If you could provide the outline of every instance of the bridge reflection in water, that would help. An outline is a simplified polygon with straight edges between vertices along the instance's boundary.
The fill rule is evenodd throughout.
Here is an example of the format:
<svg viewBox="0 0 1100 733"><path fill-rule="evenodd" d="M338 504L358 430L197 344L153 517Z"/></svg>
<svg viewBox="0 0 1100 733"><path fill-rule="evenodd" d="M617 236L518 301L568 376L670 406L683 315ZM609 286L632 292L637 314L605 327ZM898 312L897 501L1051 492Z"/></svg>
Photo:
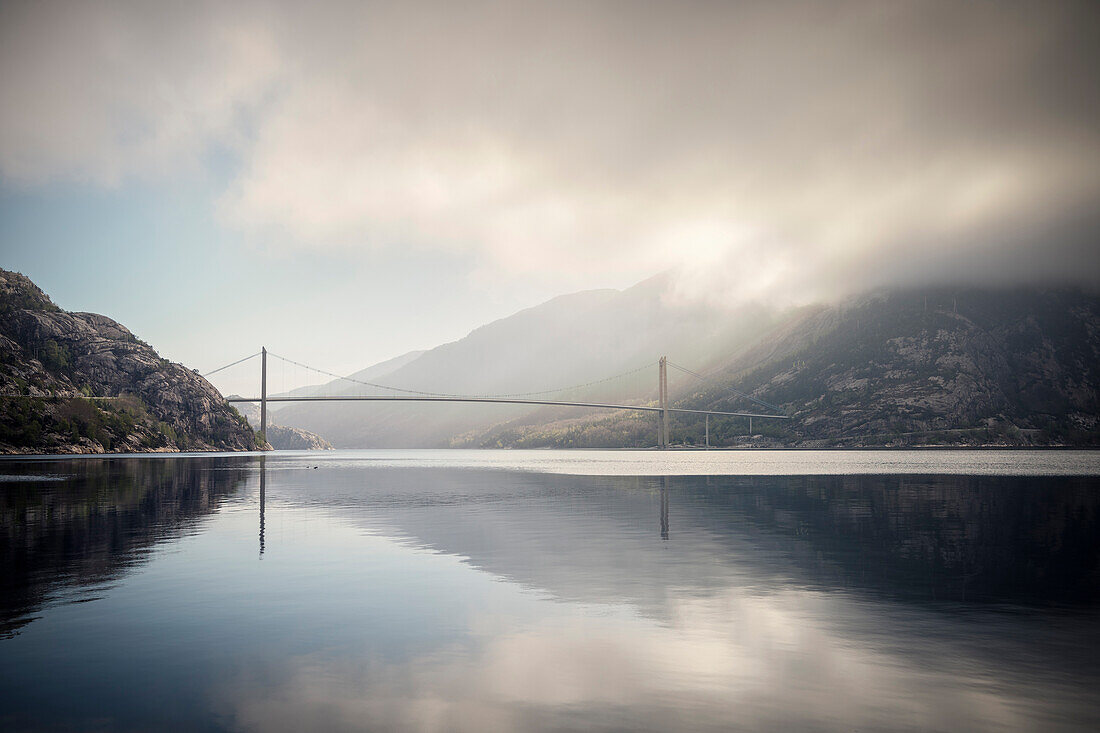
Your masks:
<svg viewBox="0 0 1100 733"><path fill-rule="evenodd" d="M434 458L346 453L6 461L0 487L0 729L84 729L101 720L120 720L132 729L337 729L354 716L386 714L386 729L414 729L425 700L459 716L475 709L480 723L503 710L518 730L570 727L580 713L606 730L684 729L684 710L706 730L727 730L748 718L759 729L812 729L824 719L838 729L940 729L1096 730L1100 676L1100 499L1095 476L863 475L605 476L433 465ZM671 499L677 502L677 533L671 538ZM267 527L267 491L278 514ZM256 556L258 498L262 562ZM330 704L317 705L318 679ZM670 463L650 453L651 467Z"/></svg>
<svg viewBox="0 0 1100 733"><path fill-rule="evenodd" d="M260 455L259 460L259 497L258 501L259 517L259 554L262 558L265 551L265 521L266 499L266 465L267 457ZM659 518L660 538L665 541L669 540L669 519L670 497L669 483L670 477L662 476L659 492L660 500Z"/></svg>
<svg viewBox="0 0 1100 733"><path fill-rule="evenodd" d="M265 515L266 493L266 456L260 456L260 463L259 492L259 553L262 558L265 548Z"/></svg>
<svg viewBox="0 0 1100 733"><path fill-rule="evenodd" d="M662 540L669 540L669 498L668 483L669 479L666 475L662 480L660 495L661 499L660 504L660 532Z"/></svg>

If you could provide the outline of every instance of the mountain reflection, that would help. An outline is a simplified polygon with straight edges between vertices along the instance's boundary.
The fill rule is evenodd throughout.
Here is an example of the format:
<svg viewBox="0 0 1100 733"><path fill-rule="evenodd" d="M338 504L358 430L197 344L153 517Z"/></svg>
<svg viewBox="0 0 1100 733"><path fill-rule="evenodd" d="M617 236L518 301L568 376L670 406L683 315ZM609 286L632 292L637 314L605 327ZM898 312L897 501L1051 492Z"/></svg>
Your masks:
<svg viewBox="0 0 1100 733"><path fill-rule="evenodd" d="M375 730L1079 730L1098 720L1091 691L1100 671L1090 651L1100 639L1095 613L1097 501L1091 479L929 476L735 477L586 477L462 470L334 468L306 487L282 478L271 482L286 505L325 510L336 526L370 527L373 534L399 538L411 554L396 562L406 573L413 556L458 558L476 574L507 580L501 593L551 595L535 617L504 614L496 598L465 618L454 639L416 646L402 654L319 649L236 675L222 689L217 710L242 730L364 729ZM1040 605L1062 604L1063 623L1053 624Z"/></svg>
<svg viewBox="0 0 1100 733"><path fill-rule="evenodd" d="M587 476L473 468L378 465L370 456L273 455L262 457L50 461L9 463L0 505L4 620L10 638L0 641L0 729L235 730L1090 730L1100 724L1100 666L1093 651L1100 642L1096 481L1091 478L1010 478L962 476ZM42 620L11 634L36 613ZM167 540L173 551L150 551Z"/></svg>
<svg viewBox="0 0 1100 733"><path fill-rule="evenodd" d="M67 588L78 589L99 586L119 577L129 568L146 560L153 544L182 535L195 521L214 512L224 498L237 490L247 475L247 459L161 458L150 460L116 459L75 459L46 462L30 461L5 461L4 473L20 478L0 483L0 563L5 570L0 579L0 635L9 635L31 620L34 612Z"/></svg>
<svg viewBox="0 0 1100 733"><path fill-rule="evenodd" d="M831 590L856 591L916 602L988 602L1018 604L1090 604L1100 598L1100 495L1090 477L904 476L590 477L513 473L503 490L498 471L376 468L370 471L328 470L300 501L333 507L341 518L365 523L439 551L462 557L490 572L571 600L640 602L661 596L664 584L720 589L735 581L766 588L780 578L796 579L800 585ZM670 553L647 541L644 530L655 521Z"/></svg>
<svg viewBox="0 0 1100 733"><path fill-rule="evenodd" d="M683 481L684 500L704 526L720 532L739 522L748 522L786 541L795 562L820 587L862 588L903 598L937 601L1088 604L1100 598L1100 502L1095 479L1077 477L901 476L867 476L726 477L699 482Z"/></svg>

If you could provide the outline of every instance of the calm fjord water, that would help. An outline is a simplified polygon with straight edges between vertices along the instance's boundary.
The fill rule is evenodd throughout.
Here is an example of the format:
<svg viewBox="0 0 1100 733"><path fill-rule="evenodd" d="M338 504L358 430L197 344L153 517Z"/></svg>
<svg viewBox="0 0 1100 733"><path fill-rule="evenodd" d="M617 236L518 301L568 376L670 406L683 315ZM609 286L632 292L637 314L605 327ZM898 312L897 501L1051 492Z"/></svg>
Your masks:
<svg viewBox="0 0 1100 733"><path fill-rule="evenodd" d="M1100 714L1100 454L1075 452L659 453L610 452L342 451L251 455L0 460L0 730L106 730L1098 730Z"/></svg>

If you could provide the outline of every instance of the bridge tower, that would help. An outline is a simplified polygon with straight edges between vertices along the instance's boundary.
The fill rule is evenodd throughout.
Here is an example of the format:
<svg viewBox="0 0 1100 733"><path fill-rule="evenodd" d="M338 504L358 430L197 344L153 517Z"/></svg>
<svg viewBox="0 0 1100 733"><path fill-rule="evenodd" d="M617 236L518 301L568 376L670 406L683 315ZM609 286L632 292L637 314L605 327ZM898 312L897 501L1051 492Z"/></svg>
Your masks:
<svg viewBox="0 0 1100 733"><path fill-rule="evenodd" d="M669 424L669 404L667 374L667 357L662 356L659 361L659 406L661 410L658 437L658 447L661 449L668 449L670 441Z"/></svg>
<svg viewBox="0 0 1100 733"><path fill-rule="evenodd" d="M267 403L267 354L266 347L262 347L261 354L262 358L261 377L261 403L260 426L260 431L262 439L266 442L266 425Z"/></svg>

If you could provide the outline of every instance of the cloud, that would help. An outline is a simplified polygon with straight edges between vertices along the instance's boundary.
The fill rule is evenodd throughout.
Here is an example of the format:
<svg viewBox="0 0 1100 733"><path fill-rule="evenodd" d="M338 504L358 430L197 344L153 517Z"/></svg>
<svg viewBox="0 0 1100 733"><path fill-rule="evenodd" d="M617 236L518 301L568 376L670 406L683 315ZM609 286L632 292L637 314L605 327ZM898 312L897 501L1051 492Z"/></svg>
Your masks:
<svg viewBox="0 0 1100 733"><path fill-rule="evenodd" d="M97 2L13 2L0 7L0 170L9 182L34 185L62 179L112 186L132 178L171 178L198 168L209 144L228 144L237 132L241 115L255 107L274 78L277 62L273 40L242 12L214 10L216 4L158 4Z"/></svg>
<svg viewBox="0 0 1100 733"><path fill-rule="evenodd" d="M375 252L406 246L471 254L491 273L644 274L680 265L684 290L808 299L856 287L943 276L1100 280L1092 253L1097 227L1088 217L1100 196L1100 55L1095 49L1098 11L1092 4L842 3L549 3L246 5L16 4L3 8L0 169L7 180L32 184L64 178L111 185L134 177L172 177L198 164L209 145L230 145L242 162L218 205L225 223L269 246Z"/></svg>

